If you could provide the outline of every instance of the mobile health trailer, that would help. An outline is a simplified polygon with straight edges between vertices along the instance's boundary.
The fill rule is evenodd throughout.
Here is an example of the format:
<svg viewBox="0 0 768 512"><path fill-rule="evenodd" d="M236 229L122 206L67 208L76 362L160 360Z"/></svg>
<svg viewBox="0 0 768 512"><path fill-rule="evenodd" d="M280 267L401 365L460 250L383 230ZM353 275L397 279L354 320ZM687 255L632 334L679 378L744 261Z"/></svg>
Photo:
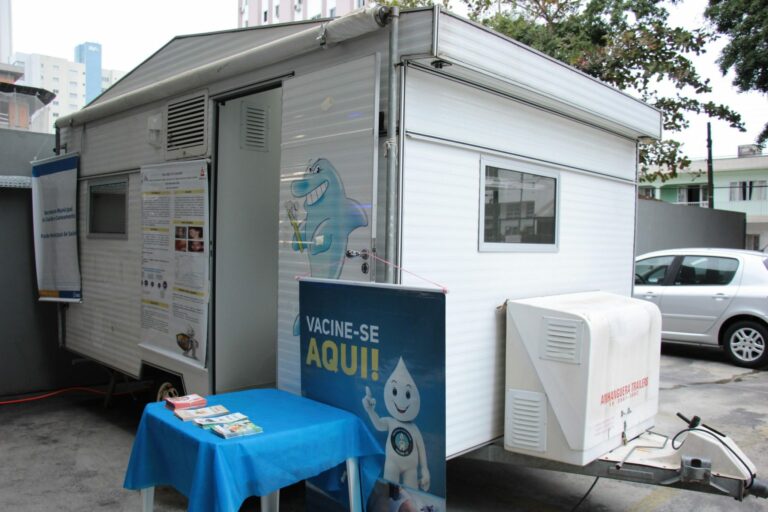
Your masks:
<svg viewBox="0 0 768 512"><path fill-rule="evenodd" d="M528 47L439 8L408 11L373 6L338 19L269 26L175 38L84 109L57 122L59 152L79 155L79 248L83 302L67 306L62 323L65 347L134 377L177 376L186 392L212 393L268 384L299 392L298 276L424 285L422 277L447 288L446 341L447 452L450 457L482 445L504 434L505 320L498 306L508 299L597 290L629 296L632 287L638 141L661 136L660 112Z"/></svg>

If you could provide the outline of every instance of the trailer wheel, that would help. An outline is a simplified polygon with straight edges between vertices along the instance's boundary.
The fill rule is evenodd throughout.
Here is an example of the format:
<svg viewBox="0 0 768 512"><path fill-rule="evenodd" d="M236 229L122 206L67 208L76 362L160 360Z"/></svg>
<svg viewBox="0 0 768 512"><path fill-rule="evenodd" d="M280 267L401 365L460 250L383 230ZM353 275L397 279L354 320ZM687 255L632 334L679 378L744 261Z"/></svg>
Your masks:
<svg viewBox="0 0 768 512"><path fill-rule="evenodd" d="M184 393L184 388L180 377L164 371L155 369L146 377L154 383L148 391L147 400L159 402L168 397L182 396Z"/></svg>
<svg viewBox="0 0 768 512"><path fill-rule="evenodd" d="M768 348L766 344L768 341L768 330L760 323L753 321L746 320L735 322L725 331L723 341L724 350L731 361L738 366L750 368L760 368L768 364Z"/></svg>
<svg viewBox="0 0 768 512"><path fill-rule="evenodd" d="M179 390L174 383L168 381L164 381L159 384L156 389L155 401L163 401L167 398L172 397L176 397L180 396Z"/></svg>

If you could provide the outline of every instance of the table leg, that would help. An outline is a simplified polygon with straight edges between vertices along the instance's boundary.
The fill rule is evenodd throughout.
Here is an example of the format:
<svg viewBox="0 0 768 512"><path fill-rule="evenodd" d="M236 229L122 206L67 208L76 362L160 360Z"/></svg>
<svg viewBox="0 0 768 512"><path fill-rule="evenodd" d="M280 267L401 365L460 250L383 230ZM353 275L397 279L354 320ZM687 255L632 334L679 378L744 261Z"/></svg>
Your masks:
<svg viewBox="0 0 768 512"><path fill-rule="evenodd" d="M280 491L278 490L260 498L261 504L261 512L279 512L279 495Z"/></svg>
<svg viewBox="0 0 768 512"><path fill-rule="evenodd" d="M148 488L141 489L142 512L153 512L154 498L154 487L148 487Z"/></svg>
<svg viewBox="0 0 768 512"><path fill-rule="evenodd" d="M361 502L362 498L362 492L361 492L357 457L351 457L346 460L347 478L350 507L350 512L362 512L362 506Z"/></svg>

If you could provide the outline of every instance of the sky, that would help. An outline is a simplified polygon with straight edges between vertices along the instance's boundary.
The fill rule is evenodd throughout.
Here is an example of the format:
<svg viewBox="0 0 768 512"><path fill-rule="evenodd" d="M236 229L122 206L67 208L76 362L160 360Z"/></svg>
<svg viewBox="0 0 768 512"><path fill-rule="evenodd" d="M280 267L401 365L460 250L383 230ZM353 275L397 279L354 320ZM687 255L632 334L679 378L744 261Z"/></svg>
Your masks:
<svg viewBox="0 0 768 512"><path fill-rule="evenodd" d="M237 0L12 0L13 34L13 51L49 55L74 60L74 47L86 41L100 43L102 47L102 66L107 69L130 71L177 35L237 28ZM715 157L735 156L739 145L752 144L763 126L768 120L768 96L755 93L738 94L731 84L732 77L723 77L714 62L724 41L720 40L705 56L693 59L701 75L711 79L714 91L711 99L729 105L741 114L746 124L747 132L741 133L721 121L712 121L713 153ZM683 143L683 150L693 159L706 157L706 116L691 117L691 127L683 133L670 134ZM707 0L684 0L672 11L671 22L690 27L704 26L703 11Z"/></svg>

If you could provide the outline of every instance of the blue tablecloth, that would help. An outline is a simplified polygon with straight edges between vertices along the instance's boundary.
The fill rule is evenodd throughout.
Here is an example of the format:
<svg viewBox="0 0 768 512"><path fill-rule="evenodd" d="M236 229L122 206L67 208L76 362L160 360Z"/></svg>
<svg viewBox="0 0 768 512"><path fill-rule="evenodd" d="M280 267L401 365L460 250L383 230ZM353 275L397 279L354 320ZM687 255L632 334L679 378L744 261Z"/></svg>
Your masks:
<svg viewBox="0 0 768 512"><path fill-rule="evenodd" d="M271 389L260 389L208 396L208 405L224 405L231 412L241 412L264 429L264 433L233 439L224 439L189 422L183 422L161 403L146 405L137 433L123 487L136 490L159 485L171 485L189 498L189 511L237 511L244 500L251 496L262 496L335 467L350 457L361 457L383 453L381 447L359 418L351 413L289 393Z"/></svg>

